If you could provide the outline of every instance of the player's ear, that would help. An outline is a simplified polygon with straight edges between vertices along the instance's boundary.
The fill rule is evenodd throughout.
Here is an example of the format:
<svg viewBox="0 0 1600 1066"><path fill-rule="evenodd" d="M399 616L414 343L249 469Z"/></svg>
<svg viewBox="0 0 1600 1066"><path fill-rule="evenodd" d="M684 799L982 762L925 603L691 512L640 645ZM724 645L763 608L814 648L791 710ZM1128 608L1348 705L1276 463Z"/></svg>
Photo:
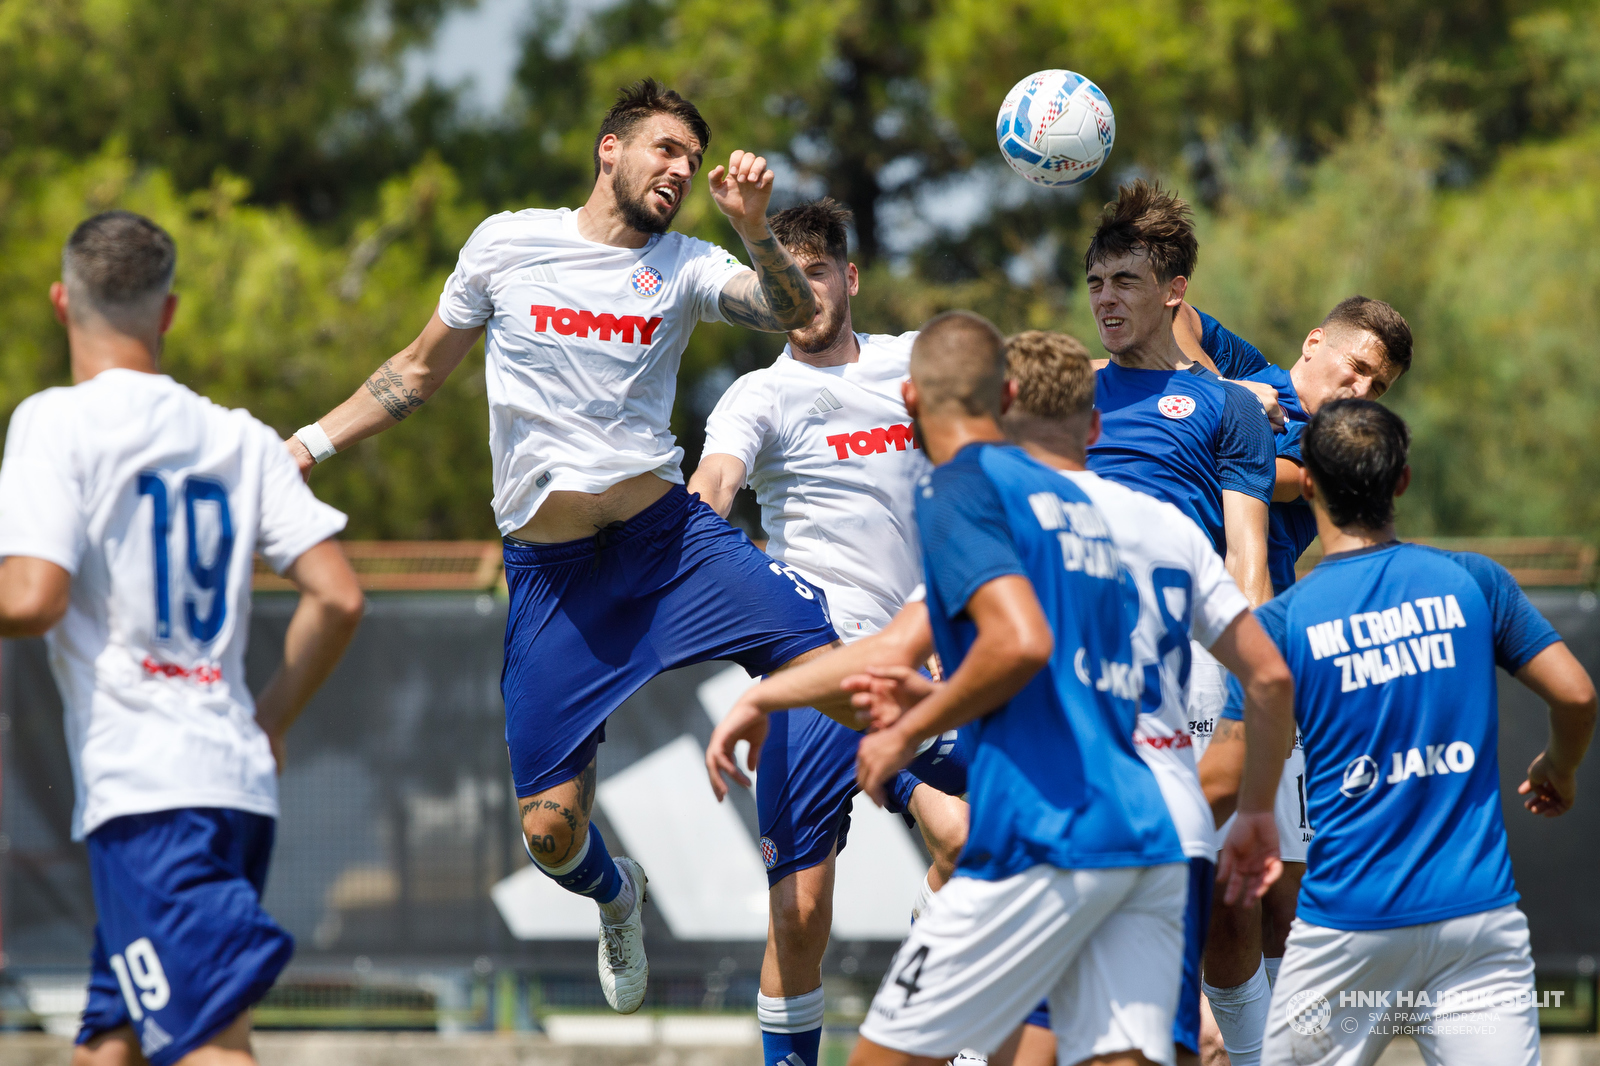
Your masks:
<svg viewBox="0 0 1600 1066"><path fill-rule="evenodd" d="M1311 330L1307 335L1302 345L1302 358L1313 358L1315 350L1324 340L1324 330L1319 326Z"/></svg>
<svg viewBox="0 0 1600 1066"><path fill-rule="evenodd" d="M1175 277L1168 282L1165 306L1175 309L1180 308L1185 299L1188 281L1186 277L1180 275Z"/></svg>
<svg viewBox="0 0 1600 1066"><path fill-rule="evenodd" d="M1000 411L1003 416L1015 402L1018 390L1017 384L1014 379L1007 379L1003 383L1000 399Z"/></svg>
<svg viewBox="0 0 1600 1066"><path fill-rule="evenodd" d="M1403 469L1397 481L1393 496L1397 498L1403 495L1407 490L1411 482L1412 474L1411 468L1408 463Z"/></svg>
<svg viewBox="0 0 1600 1066"><path fill-rule="evenodd" d="M600 161L602 173L614 166L620 139L613 133L608 133L601 138L597 148L597 153Z"/></svg>
<svg viewBox="0 0 1600 1066"><path fill-rule="evenodd" d="M1093 446L1101 436L1102 428L1101 414L1098 408L1091 408L1088 429L1084 443L1085 448Z"/></svg>
<svg viewBox="0 0 1600 1066"><path fill-rule="evenodd" d="M1315 500L1316 496L1315 485L1306 466L1300 466L1299 471L1299 478L1302 498L1309 504Z"/></svg>
<svg viewBox="0 0 1600 1066"><path fill-rule="evenodd" d="M164 300L158 331L158 335L164 335L171 328L179 298L176 293L169 293Z"/></svg>
<svg viewBox="0 0 1600 1066"><path fill-rule="evenodd" d="M847 278L847 289L848 295L852 297L858 294L859 290L859 274L857 266L853 263L849 263L846 270Z"/></svg>
<svg viewBox="0 0 1600 1066"><path fill-rule="evenodd" d="M901 390L902 396L909 417L915 419L918 414L918 392L912 380L908 378L902 383Z"/></svg>
<svg viewBox="0 0 1600 1066"><path fill-rule="evenodd" d="M68 321L68 296L66 288L62 282L58 281L51 284L49 292L49 296L57 322L65 326Z"/></svg>

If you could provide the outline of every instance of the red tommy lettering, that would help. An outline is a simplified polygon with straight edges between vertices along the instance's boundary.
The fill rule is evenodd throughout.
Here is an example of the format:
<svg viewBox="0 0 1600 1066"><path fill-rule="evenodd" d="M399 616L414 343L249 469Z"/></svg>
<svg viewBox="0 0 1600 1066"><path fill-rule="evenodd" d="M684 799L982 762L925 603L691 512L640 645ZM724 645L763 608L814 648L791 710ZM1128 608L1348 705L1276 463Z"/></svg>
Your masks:
<svg viewBox="0 0 1600 1066"><path fill-rule="evenodd" d="M147 675L168 678L181 678L194 681L200 684L209 684L220 680L222 676L220 666L201 664L191 668L186 668L178 664L158 662L147 657L140 663Z"/></svg>
<svg viewBox="0 0 1600 1066"><path fill-rule="evenodd" d="M885 454L892 443L897 451L905 451L908 445L914 449L919 447L911 424L894 424L887 427L878 427L868 430L830 435L825 438L827 444L835 449L837 459L844 461L852 450L856 455Z"/></svg>
<svg viewBox="0 0 1600 1066"><path fill-rule="evenodd" d="M530 312L536 332L544 332L551 328L563 336L589 337L592 331L603 341L610 341L615 337L625 342L634 343L637 334L637 343L648 345L652 342L654 332L663 320L660 316L647 319L637 315L617 316L608 312L596 313L592 311L543 305L532 305Z"/></svg>

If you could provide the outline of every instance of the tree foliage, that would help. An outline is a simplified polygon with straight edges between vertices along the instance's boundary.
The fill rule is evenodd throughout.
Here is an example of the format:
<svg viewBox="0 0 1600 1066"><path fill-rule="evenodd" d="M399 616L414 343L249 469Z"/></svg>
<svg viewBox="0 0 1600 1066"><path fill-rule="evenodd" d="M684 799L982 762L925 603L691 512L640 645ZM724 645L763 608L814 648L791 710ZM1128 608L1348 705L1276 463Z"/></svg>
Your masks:
<svg viewBox="0 0 1600 1066"><path fill-rule="evenodd" d="M1391 397L1414 426L1417 479L1401 513L1413 532L1591 533L1600 508L1582 488L1598 480L1600 375L1590 354L1600 304L1600 10L1594 0L1132 0L1084 6L1034 0L757 0L621 0L578 20L553 0L534 3L512 101L489 119L462 115L448 86L396 98L397 57L463 0L269 0L0 0L0 310L9 326L0 356L0 411L66 376L64 341L44 299L67 231L85 214L113 204L144 211L178 239L180 310L165 356L173 375L288 432L338 402L423 325L465 236L491 210L581 203L592 180L592 132L618 86L651 73L696 99L715 130L708 164L743 146L779 160L782 201L827 192L855 208L863 287L854 309L858 329L907 330L943 308L971 306L1011 329L1063 327L1092 342L1079 257L1095 212L1131 172L1162 177L1197 203L1202 241L1193 297L1286 365L1329 306L1356 290L1392 301L1417 333L1416 365ZM473 356L419 416L318 470L316 490L352 515L352 536L445 537L493 535L481 357ZM1118 138L1111 165L1079 192L1039 191L1008 174L992 146L997 101L1020 76L1056 65L1089 73L1117 106ZM693 457L705 414L731 376L770 360L782 339L702 325L685 357L675 426ZM702 188L685 201L678 228L741 250Z"/></svg>

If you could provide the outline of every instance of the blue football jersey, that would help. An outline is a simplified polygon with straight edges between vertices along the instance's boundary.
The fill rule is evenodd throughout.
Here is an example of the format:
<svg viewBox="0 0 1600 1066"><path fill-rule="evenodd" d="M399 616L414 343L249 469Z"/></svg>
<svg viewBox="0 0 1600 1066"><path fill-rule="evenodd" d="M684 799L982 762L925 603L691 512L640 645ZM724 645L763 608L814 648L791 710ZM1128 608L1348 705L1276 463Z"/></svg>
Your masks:
<svg viewBox="0 0 1600 1066"><path fill-rule="evenodd" d="M1174 504L1206 532L1219 554L1226 554L1221 492L1231 489L1270 503L1275 476L1275 460L1272 430L1255 397L1244 388L1223 383L1216 375L1198 366L1184 371L1131 369L1112 363L1096 372L1096 406L1102 415L1102 436L1088 452L1088 468L1106 479Z"/></svg>
<svg viewBox="0 0 1600 1066"><path fill-rule="evenodd" d="M1062 868L1108 868L1184 861L1184 855L1155 777L1135 750L1133 738L1142 678L1132 667L1130 637L1136 619L1137 593L1130 589L1104 519L1080 488L1012 446L973 444L924 479L915 497L927 579L927 600L935 644L947 671L958 668L977 635L965 606L982 584L1013 573L1029 578L1054 632L1054 652L1050 662L1009 702L962 730L974 730L969 773L970 828L958 865L962 875L995 881L1044 863Z"/></svg>
<svg viewBox="0 0 1600 1066"><path fill-rule="evenodd" d="M1392 928L1433 922L1503 906L1516 900L1501 811L1497 754L1496 664L1513 673L1559 638L1502 567L1481 555L1394 543L1326 557L1305 579L1258 610L1257 616L1284 656L1295 680L1294 709L1304 743L1309 820L1316 828L1299 897L1298 916L1318 926L1349 930Z"/></svg>
<svg viewBox="0 0 1600 1066"><path fill-rule="evenodd" d="M1203 324L1202 347L1216 364L1223 377L1265 383L1277 390L1280 404L1285 412L1286 432L1274 435L1275 455L1303 466L1300 445L1301 437L1310 417L1300 400L1287 371L1267 361L1257 348L1222 326L1218 320L1204 312L1199 312ZM1271 503L1269 508L1268 553L1269 572L1275 594L1280 594L1294 584L1296 562L1317 535L1316 524L1309 505L1301 498L1292 501Z"/></svg>

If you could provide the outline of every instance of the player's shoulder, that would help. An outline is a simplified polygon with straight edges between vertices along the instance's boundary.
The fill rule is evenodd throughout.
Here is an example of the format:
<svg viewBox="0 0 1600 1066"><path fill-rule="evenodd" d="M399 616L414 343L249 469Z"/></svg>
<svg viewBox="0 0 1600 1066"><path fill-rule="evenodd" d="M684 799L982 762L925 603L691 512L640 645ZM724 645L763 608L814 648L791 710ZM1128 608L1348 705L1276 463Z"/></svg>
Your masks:
<svg viewBox="0 0 1600 1066"><path fill-rule="evenodd" d="M715 266L733 268L746 266L735 255L719 245L678 231L670 231L660 237L652 253L664 252L681 263L699 260L716 260Z"/></svg>
<svg viewBox="0 0 1600 1066"><path fill-rule="evenodd" d="M1488 599L1499 592L1518 587L1515 578L1505 566L1486 555L1477 552L1447 549L1435 546L1409 542L1400 545L1400 549L1419 561L1427 560L1441 567L1453 568L1470 577Z"/></svg>
<svg viewBox="0 0 1600 1066"><path fill-rule="evenodd" d="M1194 521L1175 505L1087 471L1063 472L1069 481L1079 487L1102 512L1125 529L1137 530L1141 536L1159 539L1176 549L1215 553L1211 541Z"/></svg>
<svg viewBox="0 0 1600 1066"><path fill-rule="evenodd" d="M498 212L483 219L474 230L467 242L468 246L484 244L502 239L525 236L542 230L557 231L564 226L569 209L526 208L519 210Z"/></svg>

